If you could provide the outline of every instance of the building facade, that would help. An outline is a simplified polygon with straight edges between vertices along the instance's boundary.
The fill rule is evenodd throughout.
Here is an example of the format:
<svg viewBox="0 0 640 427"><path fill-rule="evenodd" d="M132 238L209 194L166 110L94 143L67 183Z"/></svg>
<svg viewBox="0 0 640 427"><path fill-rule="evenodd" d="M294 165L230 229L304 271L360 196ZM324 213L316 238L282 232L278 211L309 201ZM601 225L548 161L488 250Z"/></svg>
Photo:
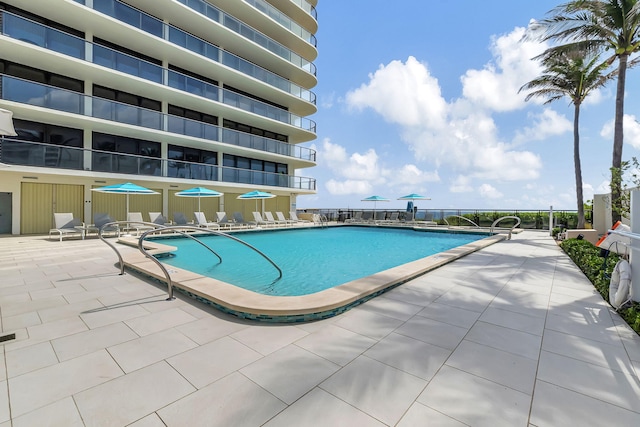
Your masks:
<svg viewBox="0 0 640 427"><path fill-rule="evenodd" d="M175 211L191 215L197 205L192 199L173 196L176 192L201 185L225 193L221 198L201 199L202 209L213 219L217 211L249 213L257 208L253 201L238 200L237 195L254 190L268 191L278 197L262 201L266 210L287 212L295 209L297 196L316 193L316 180L304 176L305 169L316 165L316 152L299 144L316 139L316 123L307 117L317 112L315 94L311 91L317 82L315 65L317 18L314 0L0 0L0 107L12 111L17 137L3 137L0 143L0 234L46 233L53 225L53 212L70 212L88 224L96 213L107 213L117 220L126 220L125 197L90 190L107 185L130 182L158 191L157 195L131 197L129 211L143 212L162 212L170 219Z"/></svg>

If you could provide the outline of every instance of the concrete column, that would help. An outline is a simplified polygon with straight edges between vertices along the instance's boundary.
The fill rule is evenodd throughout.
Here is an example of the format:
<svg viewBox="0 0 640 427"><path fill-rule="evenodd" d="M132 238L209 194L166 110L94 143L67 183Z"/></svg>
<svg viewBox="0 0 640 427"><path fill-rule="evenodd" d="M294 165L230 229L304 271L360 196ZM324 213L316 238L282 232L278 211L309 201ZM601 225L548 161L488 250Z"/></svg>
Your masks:
<svg viewBox="0 0 640 427"><path fill-rule="evenodd" d="M552 235L553 231L553 206L550 206L549 215L549 234Z"/></svg>

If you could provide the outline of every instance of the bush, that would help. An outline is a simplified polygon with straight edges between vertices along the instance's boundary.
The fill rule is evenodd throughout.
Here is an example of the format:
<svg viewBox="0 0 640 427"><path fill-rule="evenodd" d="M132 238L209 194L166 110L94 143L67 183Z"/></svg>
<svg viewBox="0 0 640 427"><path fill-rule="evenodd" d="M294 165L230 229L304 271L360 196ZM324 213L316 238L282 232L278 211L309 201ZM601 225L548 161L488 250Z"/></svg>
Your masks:
<svg viewBox="0 0 640 427"><path fill-rule="evenodd" d="M605 268L603 269L605 258L599 256L601 250L586 240L568 239L560 243L560 246L583 272L607 302L609 301L609 286L611 274L616 264L620 257L615 253L610 253L607 259ZM634 330L640 334L640 304L631 302L631 306L618 310L621 316Z"/></svg>

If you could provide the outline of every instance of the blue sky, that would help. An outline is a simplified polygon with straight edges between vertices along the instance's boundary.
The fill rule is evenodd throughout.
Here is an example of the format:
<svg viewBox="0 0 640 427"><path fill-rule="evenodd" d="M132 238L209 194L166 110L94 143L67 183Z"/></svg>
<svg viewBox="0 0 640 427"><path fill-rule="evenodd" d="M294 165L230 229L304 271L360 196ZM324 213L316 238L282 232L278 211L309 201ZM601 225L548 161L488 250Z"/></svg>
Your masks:
<svg viewBox="0 0 640 427"><path fill-rule="evenodd" d="M517 94L520 87L540 74L541 68L530 59L548 47L540 42L521 40L532 20L542 18L561 2L545 0L529 1L495 0L451 2L444 0L399 0L392 2L378 0L318 1L318 84L313 90L318 96L318 112L309 118L317 122L317 140L304 144L318 151L317 167L298 171L299 175L317 178L317 195L298 197L297 208L371 208L370 203L360 200L375 194L391 199L384 208L403 208L407 203L395 199L414 191L432 199L415 203L420 209L548 209L576 209L572 130L573 108L568 99L545 105L534 101L524 102L525 94ZM585 200L607 192L612 153L615 81L592 95L581 109L581 152ZM638 70L628 71L625 104L625 143L622 158L640 157L640 126L636 120L640 106Z"/></svg>

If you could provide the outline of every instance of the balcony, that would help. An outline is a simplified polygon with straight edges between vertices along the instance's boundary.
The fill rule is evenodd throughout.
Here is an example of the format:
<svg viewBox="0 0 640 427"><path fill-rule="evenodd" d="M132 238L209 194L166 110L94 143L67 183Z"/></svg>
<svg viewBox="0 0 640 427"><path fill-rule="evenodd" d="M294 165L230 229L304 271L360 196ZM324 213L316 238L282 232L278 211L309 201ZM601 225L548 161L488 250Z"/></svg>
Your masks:
<svg viewBox="0 0 640 427"><path fill-rule="evenodd" d="M7 36L86 61L176 89L214 101L219 102L259 115L310 131L315 133L316 125L314 121L291 113L285 110L203 81L97 44L91 43L79 38L10 13L4 12L3 17L2 33Z"/></svg>
<svg viewBox="0 0 640 427"><path fill-rule="evenodd" d="M164 159L145 156L126 154L33 142L0 138L0 163L37 167L122 174L127 175L150 176L211 181L217 182L278 187L300 190L314 191L316 187L316 180L311 178L207 164ZM90 162L90 167L85 161Z"/></svg>
<svg viewBox="0 0 640 427"><path fill-rule="evenodd" d="M316 152L308 148L225 128L127 104L82 94L75 92L14 77L0 74L2 84L1 89L0 99L70 113L176 134L189 136L215 142L233 145L291 157L308 161L316 161Z"/></svg>
<svg viewBox="0 0 640 427"><path fill-rule="evenodd" d="M208 42L192 35L180 29L165 23L130 6L115 0L103 0L93 3L93 6L86 4L84 0L74 0L77 2L93 8L102 13L152 35L170 42L202 56L231 68L243 74L247 75L302 99L315 104L316 100L316 95L304 88L299 86L284 78L252 63L240 57L227 52ZM316 68L311 63L308 68ZM308 72L312 71L304 69Z"/></svg>
<svg viewBox="0 0 640 427"><path fill-rule="evenodd" d="M315 36L301 26L279 10L263 0L244 0L244 1L271 18L276 22L313 46L317 48L317 40Z"/></svg>

